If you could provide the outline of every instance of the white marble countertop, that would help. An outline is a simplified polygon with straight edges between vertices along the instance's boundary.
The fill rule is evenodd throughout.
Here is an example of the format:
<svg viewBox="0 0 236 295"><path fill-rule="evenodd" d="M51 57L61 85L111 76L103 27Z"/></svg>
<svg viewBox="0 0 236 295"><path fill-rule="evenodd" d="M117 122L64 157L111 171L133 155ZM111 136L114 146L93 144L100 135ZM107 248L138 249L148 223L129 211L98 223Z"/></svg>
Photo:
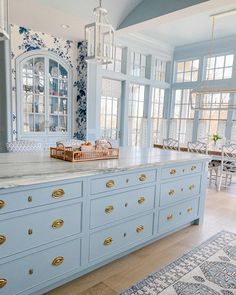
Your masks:
<svg viewBox="0 0 236 295"><path fill-rule="evenodd" d="M155 148L151 149L145 148L120 148L120 155L119 159L113 160L104 160L72 163L50 158L48 153L0 153L0 189L8 188L60 180L66 179L70 179L78 177L82 177L118 171L125 171L130 169L146 167L155 167L167 164L190 161L193 160L209 160L210 157L202 155L194 154L183 152L178 152L162 150Z"/></svg>

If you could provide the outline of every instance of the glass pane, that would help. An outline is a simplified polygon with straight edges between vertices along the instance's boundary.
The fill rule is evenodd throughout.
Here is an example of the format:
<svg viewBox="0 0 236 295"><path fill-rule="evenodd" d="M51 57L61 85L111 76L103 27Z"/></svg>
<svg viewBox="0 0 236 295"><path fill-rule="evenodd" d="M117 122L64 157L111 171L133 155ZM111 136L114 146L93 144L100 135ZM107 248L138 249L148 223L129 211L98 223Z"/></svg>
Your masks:
<svg viewBox="0 0 236 295"><path fill-rule="evenodd" d="M228 66L231 67L233 66L234 56L235 55L227 55L226 58L225 62L225 66L228 67Z"/></svg>
<svg viewBox="0 0 236 295"><path fill-rule="evenodd" d="M65 80L60 80L59 83L59 95L62 96L68 96L68 82Z"/></svg>
<svg viewBox="0 0 236 295"><path fill-rule="evenodd" d="M45 126L44 121L45 123L45 119L44 115L37 115L36 113L35 118L35 130L33 131L38 132L44 132L45 130Z"/></svg>
<svg viewBox="0 0 236 295"><path fill-rule="evenodd" d="M211 69L214 69L215 67L215 59L216 61L215 57L212 57L208 59L208 66L207 67Z"/></svg>
<svg viewBox="0 0 236 295"><path fill-rule="evenodd" d="M35 93L39 93L44 94L44 88L45 84L44 80L44 76L35 76L34 79L34 91Z"/></svg>
<svg viewBox="0 0 236 295"><path fill-rule="evenodd" d="M50 78L49 91L50 95L58 95L58 80L53 78L54 79Z"/></svg>
<svg viewBox="0 0 236 295"><path fill-rule="evenodd" d="M34 74L37 75L42 75L40 76L44 75L45 71L45 65L44 58L42 57L38 57L34 59Z"/></svg>
<svg viewBox="0 0 236 295"><path fill-rule="evenodd" d="M191 80L191 72L185 72L184 77L184 81L186 82L190 82Z"/></svg>
<svg viewBox="0 0 236 295"><path fill-rule="evenodd" d="M50 115L49 118L49 128L50 132L57 132L58 130L58 116L56 115Z"/></svg>
<svg viewBox="0 0 236 295"><path fill-rule="evenodd" d="M33 103L33 95L30 94L30 95L25 94L24 97L24 112L30 113L34 112Z"/></svg>
<svg viewBox="0 0 236 295"><path fill-rule="evenodd" d="M50 59L49 62L49 74L53 77L57 77L59 76L59 72L58 63L55 61Z"/></svg>
<svg viewBox="0 0 236 295"><path fill-rule="evenodd" d="M223 79L223 68L221 69L217 69L216 67L215 72L215 79Z"/></svg>
<svg viewBox="0 0 236 295"><path fill-rule="evenodd" d="M192 74L192 81L197 81L198 79L198 71L193 71Z"/></svg>
<svg viewBox="0 0 236 295"><path fill-rule="evenodd" d="M59 114L67 114L68 102L69 101L65 98L60 98L59 110Z"/></svg>
<svg viewBox="0 0 236 295"><path fill-rule="evenodd" d="M50 97L50 113L53 114L58 114L58 98L56 97Z"/></svg>
<svg viewBox="0 0 236 295"><path fill-rule="evenodd" d="M27 77L23 77L23 89L26 93L27 92L33 93L33 77L25 76Z"/></svg>
<svg viewBox="0 0 236 295"><path fill-rule="evenodd" d="M178 74L179 72L183 73L184 71L184 62L178 62L177 65L177 70Z"/></svg>
<svg viewBox="0 0 236 295"><path fill-rule="evenodd" d="M225 68L224 71L224 79L228 79L232 78L232 67L228 68Z"/></svg>
<svg viewBox="0 0 236 295"><path fill-rule="evenodd" d="M194 71L198 71L199 67L199 60L193 60L192 69Z"/></svg>
<svg viewBox="0 0 236 295"><path fill-rule="evenodd" d="M37 113L45 113L45 109L44 96L39 95L35 95L34 104L34 112Z"/></svg>
<svg viewBox="0 0 236 295"><path fill-rule="evenodd" d="M178 75L177 73L177 77L176 81L179 82L183 82L183 78L184 74L183 73L179 73Z"/></svg>
<svg viewBox="0 0 236 295"><path fill-rule="evenodd" d="M186 61L185 64L185 72L187 72L191 71L192 67L192 61Z"/></svg>
<svg viewBox="0 0 236 295"><path fill-rule="evenodd" d="M59 74L60 78L67 79L68 77L68 73L66 69L60 65L59 66Z"/></svg>
<svg viewBox="0 0 236 295"><path fill-rule="evenodd" d="M33 59L31 59L27 61L23 64L23 74L27 75L32 77L33 75Z"/></svg>
<svg viewBox="0 0 236 295"><path fill-rule="evenodd" d="M216 68L223 68L224 66L225 57L223 56L219 56L217 57L216 58Z"/></svg>
<svg viewBox="0 0 236 295"><path fill-rule="evenodd" d="M67 116L59 116L59 131L63 132L67 132Z"/></svg>

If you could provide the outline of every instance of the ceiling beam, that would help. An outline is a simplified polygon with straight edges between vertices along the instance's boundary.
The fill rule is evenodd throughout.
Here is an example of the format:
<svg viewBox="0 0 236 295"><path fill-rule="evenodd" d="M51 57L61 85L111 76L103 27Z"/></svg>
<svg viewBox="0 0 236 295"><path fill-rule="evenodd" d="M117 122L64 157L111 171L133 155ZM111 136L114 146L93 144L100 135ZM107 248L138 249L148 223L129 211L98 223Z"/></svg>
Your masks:
<svg viewBox="0 0 236 295"><path fill-rule="evenodd" d="M208 2L211 0L143 0L123 21L120 25L118 29L122 29L153 19L157 18L161 16L175 12L183 9L189 7L206 2Z"/></svg>

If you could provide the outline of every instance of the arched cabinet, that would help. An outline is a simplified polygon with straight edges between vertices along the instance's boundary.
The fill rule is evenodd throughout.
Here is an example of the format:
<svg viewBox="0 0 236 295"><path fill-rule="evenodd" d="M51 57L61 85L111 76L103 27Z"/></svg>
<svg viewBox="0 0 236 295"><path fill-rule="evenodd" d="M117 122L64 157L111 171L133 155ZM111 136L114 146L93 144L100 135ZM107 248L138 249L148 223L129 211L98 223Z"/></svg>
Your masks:
<svg viewBox="0 0 236 295"><path fill-rule="evenodd" d="M23 54L16 60L17 103L17 129L18 139L33 139L47 143L55 143L55 141L63 139L68 139L72 137L72 101L71 68L60 58L50 52L43 52L41 50Z"/></svg>

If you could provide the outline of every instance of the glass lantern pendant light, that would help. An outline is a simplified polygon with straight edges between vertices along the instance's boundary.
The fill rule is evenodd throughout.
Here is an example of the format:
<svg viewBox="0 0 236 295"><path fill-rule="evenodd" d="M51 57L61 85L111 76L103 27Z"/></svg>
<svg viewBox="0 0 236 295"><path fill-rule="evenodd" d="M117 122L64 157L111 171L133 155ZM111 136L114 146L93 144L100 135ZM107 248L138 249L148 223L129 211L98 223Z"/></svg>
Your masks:
<svg viewBox="0 0 236 295"><path fill-rule="evenodd" d="M8 33L9 27L8 17L9 11L9 1L7 0L0 0L0 41L9 39L9 31Z"/></svg>
<svg viewBox="0 0 236 295"><path fill-rule="evenodd" d="M210 83L210 72L209 70L205 81L201 82L197 87L192 90L190 94L191 108L195 110L232 110L236 109L236 89L235 85L228 87L229 86L224 87L220 86L220 87L215 86L214 83ZM210 16L212 20L212 26L210 46L209 47L208 60L215 55L213 53L214 37L215 23L216 19L227 16L236 14L236 9L231 9L233 10L226 11L216 14ZM215 99L211 99L212 95Z"/></svg>
<svg viewBox="0 0 236 295"><path fill-rule="evenodd" d="M107 16L107 10L102 7L102 1L100 0L98 7L94 9L94 22L85 26L85 39L87 42L87 62L92 62L104 64L112 63L113 59L114 51L114 30L112 26L108 23Z"/></svg>

